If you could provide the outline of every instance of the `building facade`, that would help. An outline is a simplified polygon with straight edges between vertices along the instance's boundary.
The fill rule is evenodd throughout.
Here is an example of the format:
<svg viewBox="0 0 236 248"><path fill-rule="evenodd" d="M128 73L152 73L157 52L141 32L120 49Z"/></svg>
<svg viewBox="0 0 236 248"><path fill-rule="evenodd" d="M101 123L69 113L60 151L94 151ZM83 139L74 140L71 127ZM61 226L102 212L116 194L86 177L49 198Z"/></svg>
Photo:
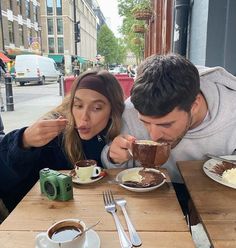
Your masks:
<svg viewBox="0 0 236 248"><path fill-rule="evenodd" d="M41 54L41 41L40 18L40 2L36 0L1 0L0 7L0 19L1 23L0 28L1 29L0 36L0 50L6 53L8 57L12 58L14 59L17 54L28 53L32 53Z"/></svg>
<svg viewBox="0 0 236 248"><path fill-rule="evenodd" d="M72 66L73 58L78 57L81 64L82 64L91 59L96 57L97 49L96 17L90 6L83 0L69 0L65 1L61 0L41 0L41 20L42 26L42 50L44 55L54 58L58 64L63 63L65 74L70 74L72 70Z"/></svg>

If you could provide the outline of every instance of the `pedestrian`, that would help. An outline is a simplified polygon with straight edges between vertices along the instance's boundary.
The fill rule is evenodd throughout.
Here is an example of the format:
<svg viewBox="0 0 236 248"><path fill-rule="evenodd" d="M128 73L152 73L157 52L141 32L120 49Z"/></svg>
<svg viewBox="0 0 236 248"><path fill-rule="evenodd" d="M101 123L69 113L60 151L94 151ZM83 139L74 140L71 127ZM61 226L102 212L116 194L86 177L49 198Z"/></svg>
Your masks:
<svg viewBox="0 0 236 248"><path fill-rule="evenodd" d="M170 157L167 163L163 167L167 169L175 189L183 211L185 215L188 214L188 194L180 174L176 165L176 161L193 160L202 160L207 158L206 153L221 155L227 155L236 153L236 78L221 67L210 68L202 67L197 68L190 61L179 55L171 54L167 55L153 55L143 61L139 66L137 70L137 77L133 86L130 99L127 99L125 110L123 114L123 123L122 134L114 139L111 145L106 147L102 157L104 163L108 168L140 166L132 160L128 151L131 147L132 142L136 139L148 139L160 142L166 142L170 144L172 148Z"/></svg>
<svg viewBox="0 0 236 248"><path fill-rule="evenodd" d="M106 143L110 141L120 133L121 117L124 108L123 93L119 83L114 76L106 71L90 71L80 75L74 82L69 96L65 98L62 105L52 111L43 118L28 127L13 131L5 135L1 142L0 151L1 176L0 187L0 197L10 212L34 184L35 184L39 177L39 171L43 168L47 167L54 170L73 169L77 161L84 159L92 159L97 161L98 166L103 167L100 158L102 150ZM49 119L50 116L55 119Z"/></svg>
<svg viewBox="0 0 236 248"><path fill-rule="evenodd" d="M74 69L73 67L74 73L74 77L78 77L80 74L80 68L79 64L77 60L75 60L74 63Z"/></svg>
<svg viewBox="0 0 236 248"><path fill-rule="evenodd" d="M4 129L4 127L1 115L0 116L0 141L1 141L5 134Z"/></svg>
<svg viewBox="0 0 236 248"><path fill-rule="evenodd" d="M5 74L6 72L5 65L2 59L0 57L0 101L1 107L0 105L1 112L4 112L5 111L4 107L4 103L2 94L1 89L1 83L5 83L4 82L2 74L2 70Z"/></svg>

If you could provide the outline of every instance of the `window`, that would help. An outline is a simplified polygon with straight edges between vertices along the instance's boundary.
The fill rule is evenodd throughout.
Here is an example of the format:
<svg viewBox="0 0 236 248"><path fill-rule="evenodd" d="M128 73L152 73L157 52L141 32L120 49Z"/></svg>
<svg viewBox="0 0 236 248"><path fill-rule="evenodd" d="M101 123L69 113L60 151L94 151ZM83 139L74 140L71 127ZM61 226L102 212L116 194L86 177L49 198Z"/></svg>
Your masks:
<svg viewBox="0 0 236 248"><path fill-rule="evenodd" d="M47 15L53 15L53 0L47 0Z"/></svg>
<svg viewBox="0 0 236 248"><path fill-rule="evenodd" d="M13 44L14 44L14 27L13 22L9 21L8 22L9 39L9 42Z"/></svg>
<svg viewBox="0 0 236 248"><path fill-rule="evenodd" d="M53 19L49 18L47 19L48 25L48 33L49 35L53 35Z"/></svg>
<svg viewBox="0 0 236 248"><path fill-rule="evenodd" d="M18 26L19 30L19 45L22 46L24 45L24 38L23 25L18 24L20 25Z"/></svg>
<svg viewBox="0 0 236 248"><path fill-rule="evenodd" d="M31 18L30 7L30 2L27 0L25 2L26 12L26 16L29 20Z"/></svg>
<svg viewBox="0 0 236 248"><path fill-rule="evenodd" d="M33 19L34 17L33 21L38 22L39 18L38 13L38 6L33 5L33 17L34 15Z"/></svg>
<svg viewBox="0 0 236 248"><path fill-rule="evenodd" d="M54 53L55 52L54 47L54 38L48 38L48 41L49 53Z"/></svg>
<svg viewBox="0 0 236 248"><path fill-rule="evenodd" d="M57 39L58 43L58 53L64 53L64 42L63 38L59 38Z"/></svg>
<svg viewBox="0 0 236 248"><path fill-rule="evenodd" d="M62 18L58 18L57 21L57 34L62 35L63 33L63 25Z"/></svg>
<svg viewBox="0 0 236 248"><path fill-rule="evenodd" d="M19 11L19 14L22 15L23 13L23 0L18 0L17 3Z"/></svg>
<svg viewBox="0 0 236 248"><path fill-rule="evenodd" d="M33 33L32 29L28 28L27 32L28 42L28 43L30 47L33 41Z"/></svg>
<svg viewBox="0 0 236 248"><path fill-rule="evenodd" d="M13 10L13 4L12 0L8 0L8 4L7 8L11 10Z"/></svg>
<svg viewBox="0 0 236 248"><path fill-rule="evenodd" d="M56 6L56 11L57 15L62 15L62 0L56 0L56 4L57 8Z"/></svg>

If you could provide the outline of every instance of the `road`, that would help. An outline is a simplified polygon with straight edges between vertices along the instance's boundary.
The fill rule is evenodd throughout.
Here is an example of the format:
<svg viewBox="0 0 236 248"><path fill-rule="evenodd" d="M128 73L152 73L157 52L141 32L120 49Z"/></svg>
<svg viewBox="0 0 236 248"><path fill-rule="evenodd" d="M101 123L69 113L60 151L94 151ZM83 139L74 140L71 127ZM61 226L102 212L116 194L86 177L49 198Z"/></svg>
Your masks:
<svg viewBox="0 0 236 248"><path fill-rule="evenodd" d="M50 110L61 103L62 98L59 94L59 84L55 82L56 83L50 83L43 85L35 85L31 84L31 85L20 86L13 84L14 111L9 111L1 112L2 118L4 123L5 131L6 132L32 124L35 121ZM4 102L6 105L6 100L5 89L4 84L2 88L2 93L4 98Z"/></svg>

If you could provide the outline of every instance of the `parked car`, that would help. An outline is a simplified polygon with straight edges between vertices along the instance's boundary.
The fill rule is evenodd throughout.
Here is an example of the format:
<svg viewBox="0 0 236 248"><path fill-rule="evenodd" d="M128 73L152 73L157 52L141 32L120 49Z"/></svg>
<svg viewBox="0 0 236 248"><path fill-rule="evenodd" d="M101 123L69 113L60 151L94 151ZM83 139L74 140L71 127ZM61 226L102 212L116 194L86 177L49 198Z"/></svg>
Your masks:
<svg viewBox="0 0 236 248"><path fill-rule="evenodd" d="M115 68L110 68L109 71L110 73L115 74L127 74L127 69L124 67L113 67Z"/></svg>
<svg viewBox="0 0 236 248"><path fill-rule="evenodd" d="M59 70L57 68L56 64L53 59L46 57L38 55L17 55L15 61L15 81L20 83L21 86L25 85L25 83L33 82L37 82L39 84L44 84L47 80L48 82L55 81L59 81L61 74Z"/></svg>

